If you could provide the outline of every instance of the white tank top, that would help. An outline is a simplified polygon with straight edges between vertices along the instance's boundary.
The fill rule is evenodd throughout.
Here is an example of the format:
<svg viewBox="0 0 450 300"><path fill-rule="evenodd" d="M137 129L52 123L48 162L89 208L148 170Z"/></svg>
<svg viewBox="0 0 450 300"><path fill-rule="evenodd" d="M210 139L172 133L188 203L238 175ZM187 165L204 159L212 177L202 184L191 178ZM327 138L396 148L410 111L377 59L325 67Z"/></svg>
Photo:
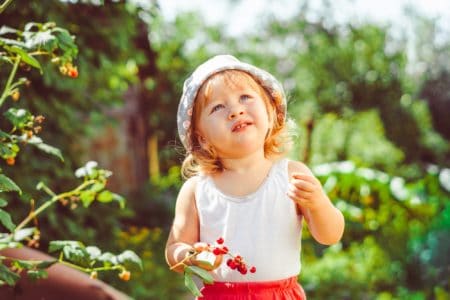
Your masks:
<svg viewBox="0 0 450 300"><path fill-rule="evenodd" d="M265 281L279 280L299 275L301 267L300 259L302 218L297 213L294 202L287 196L288 186L288 159L283 159L273 164L266 178L256 191L248 195L239 197L227 195L222 192L216 187L212 178L207 176L201 176L196 188L195 196L200 226L200 241L214 244L219 237L223 238L231 254L238 254L243 257L248 267L255 266L257 272L243 275L236 270L232 270L226 265L226 261L229 257L225 255L221 266L212 273L214 280L222 282Z"/></svg>

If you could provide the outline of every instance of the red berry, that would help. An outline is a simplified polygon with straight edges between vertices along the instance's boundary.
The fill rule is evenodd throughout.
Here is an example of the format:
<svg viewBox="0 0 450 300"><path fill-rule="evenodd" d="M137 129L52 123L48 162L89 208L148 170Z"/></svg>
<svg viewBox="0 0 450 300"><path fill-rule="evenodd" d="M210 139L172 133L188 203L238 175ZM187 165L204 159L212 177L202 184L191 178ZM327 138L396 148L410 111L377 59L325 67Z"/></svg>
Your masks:
<svg viewBox="0 0 450 300"><path fill-rule="evenodd" d="M250 273L255 273L256 272L256 268L254 266L252 267L251 267L250 271L249 269Z"/></svg>
<svg viewBox="0 0 450 300"><path fill-rule="evenodd" d="M227 247L225 246L224 245L221 249L221 250L223 254L227 254L229 251Z"/></svg>
<svg viewBox="0 0 450 300"><path fill-rule="evenodd" d="M224 242L224 240L221 236L216 242L219 244L223 244Z"/></svg>
<svg viewBox="0 0 450 300"><path fill-rule="evenodd" d="M73 78L77 78L78 76L78 70L75 68L73 68L68 71L68 76Z"/></svg>
<svg viewBox="0 0 450 300"><path fill-rule="evenodd" d="M222 253L221 249L217 248L214 248L213 250L213 254L217 256L218 255L222 254Z"/></svg>
<svg viewBox="0 0 450 300"><path fill-rule="evenodd" d="M243 275L245 275L247 272L247 267L245 265L242 265L238 266L238 271Z"/></svg>
<svg viewBox="0 0 450 300"><path fill-rule="evenodd" d="M227 262L228 267L229 267L233 270L237 268L237 266L235 262L231 259L228 259Z"/></svg>

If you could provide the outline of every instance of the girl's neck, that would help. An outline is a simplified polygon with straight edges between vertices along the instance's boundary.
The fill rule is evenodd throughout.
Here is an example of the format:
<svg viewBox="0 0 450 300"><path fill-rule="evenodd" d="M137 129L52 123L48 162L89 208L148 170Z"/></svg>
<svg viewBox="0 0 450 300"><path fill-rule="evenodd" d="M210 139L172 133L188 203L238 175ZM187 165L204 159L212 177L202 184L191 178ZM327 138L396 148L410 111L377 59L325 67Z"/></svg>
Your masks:
<svg viewBox="0 0 450 300"><path fill-rule="evenodd" d="M246 173L250 171L254 171L260 169L265 169L271 166L273 162L269 159L265 157L263 151L260 151L253 153L244 157L236 158L232 158L222 159L221 161L224 168L223 172L232 173Z"/></svg>

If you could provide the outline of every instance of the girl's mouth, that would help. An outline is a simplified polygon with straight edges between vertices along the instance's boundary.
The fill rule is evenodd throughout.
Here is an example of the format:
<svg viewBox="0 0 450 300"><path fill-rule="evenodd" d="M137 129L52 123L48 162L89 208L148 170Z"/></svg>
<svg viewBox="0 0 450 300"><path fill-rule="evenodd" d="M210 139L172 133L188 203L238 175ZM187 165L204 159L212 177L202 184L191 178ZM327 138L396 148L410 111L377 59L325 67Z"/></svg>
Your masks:
<svg viewBox="0 0 450 300"><path fill-rule="evenodd" d="M232 127L232 132L238 132L244 130L247 126L252 125L252 122L246 121L238 121L240 122L236 122Z"/></svg>

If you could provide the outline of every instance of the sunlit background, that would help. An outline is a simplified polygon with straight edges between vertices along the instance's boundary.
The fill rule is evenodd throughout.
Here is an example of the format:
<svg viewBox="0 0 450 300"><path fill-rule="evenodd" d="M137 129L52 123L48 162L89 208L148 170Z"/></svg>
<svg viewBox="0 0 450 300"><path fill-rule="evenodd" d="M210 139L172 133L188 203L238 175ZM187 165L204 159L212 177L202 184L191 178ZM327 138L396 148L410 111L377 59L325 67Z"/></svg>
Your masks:
<svg viewBox="0 0 450 300"><path fill-rule="evenodd" d="M57 205L38 218L41 237L39 249L45 253L50 240L77 240L114 252L132 249L143 259L144 271L134 270L130 281L124 283L114 274L99 274L99 278L136 299L191 299L181 275L169 271L164 259L164 247L173 216L176 196L182 181L179 173L183 150L177 136L175 116L183 81L198 64L215 54L229 53L269 71L282 82L287 92L289 116L295 124L293 131L295 144L288 157L306 162L319 178L332 201L346 216L346 231L340 243L329 248L316 244L305 228L301 258L303 270L298 278L310 299L450 299L450 20L450 1L309 1L305 0L261 1L136 1L39 1L15 0L0 15L0 25L23 30L28 22L54 22L74 35L79 54L73 62L78 72L77 79L62 75L59 67L44 57L38 57L44 72L20 66L17 77L26 76L31 83L20 87L20 99L7 98L1 105L0 129L5 132L11 127L3 113L10 107L24 108L46 118L38 135L48 144L60 149L65 162L29 145L21 145L13 164L0 147L0 171L19 185L24 193L0 193L9 202L5 209L18 224L29 212L31 198L37 203L45 201L47 196L34 187L41 180L58 193L76 186L75 170L90 160L113 172L107 188L127 198L127 208L95 202L88 208ZM0 94L13 67L7 60L0 60Z"/></svg>

